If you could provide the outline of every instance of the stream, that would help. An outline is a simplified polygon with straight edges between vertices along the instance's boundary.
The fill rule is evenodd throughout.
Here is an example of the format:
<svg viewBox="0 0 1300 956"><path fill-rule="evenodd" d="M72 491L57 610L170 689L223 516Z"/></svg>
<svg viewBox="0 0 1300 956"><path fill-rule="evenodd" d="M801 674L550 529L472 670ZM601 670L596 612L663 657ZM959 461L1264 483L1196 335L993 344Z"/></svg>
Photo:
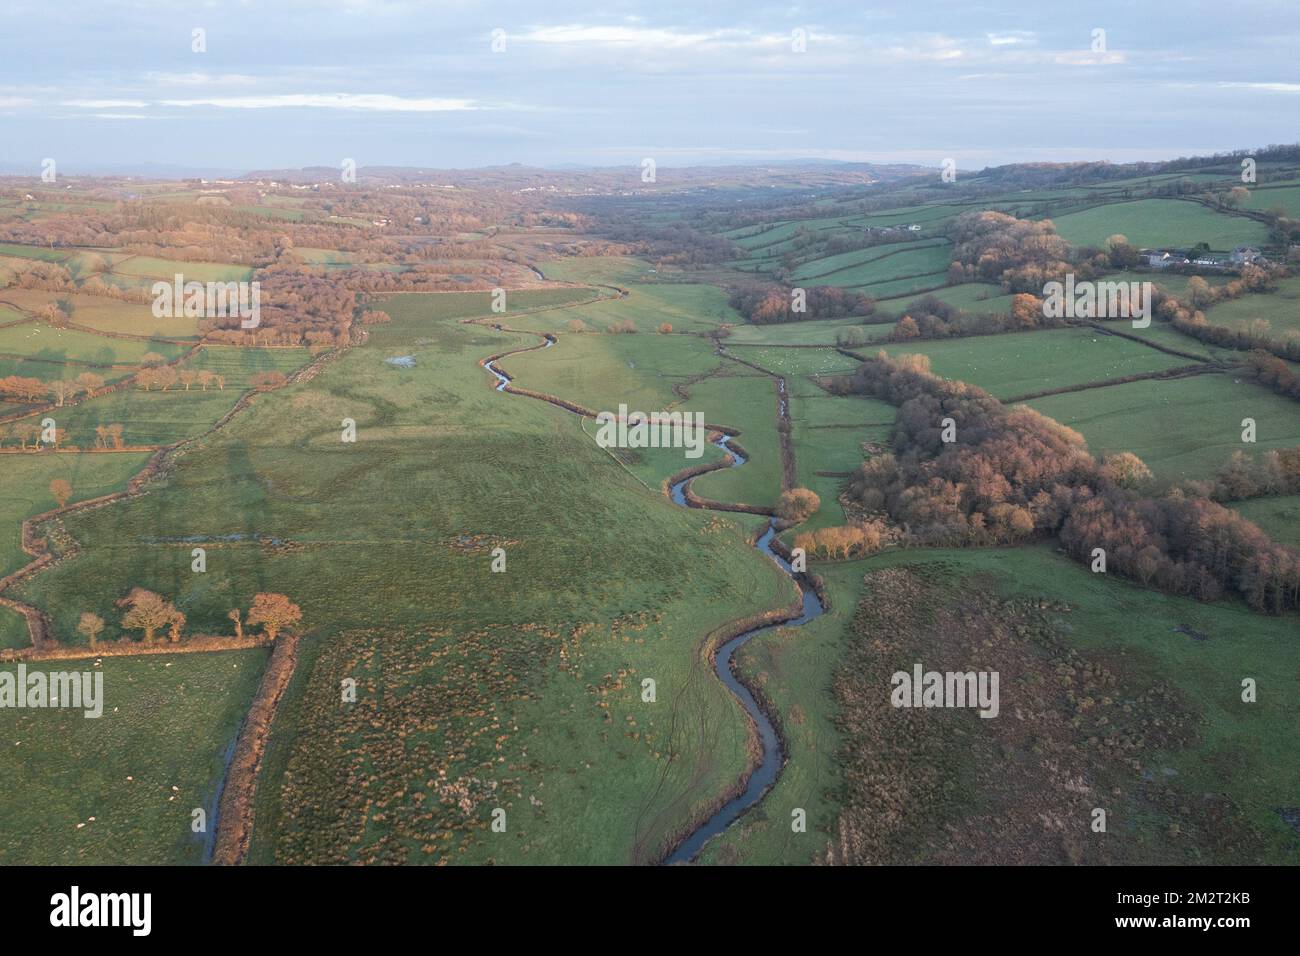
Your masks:
<svg viewBox="0 0 1300 956"><path fill-rule="evenodd" d="M824 613L824 605L812 587L794 573L790 565L771 545L776 534L773 520L769 520L768 526L753 546L771 559L799 588L802 598L802 612L795 618L778 623L759 626L735 636L720 646L715 654L714 667L718 678L738 700L757 728L762 754L742 792L728 801L695 828L664 861L665 865L691 862L709 839L722 832L746 811L758 803L778 778L784 762L780 739L772 722L752 694L736 676L731 666L735 651L758 634L774 628L800 626ZM696 475L670 485L669 495L674 504L690 508L685 496L686 488ZM712 443L732 456L731 468L740 467L748 460L722 435ZM482 366L497 379L496 391L503 392L512 379L497 367L493 359ZM778 378L778 386L781 416L785 415L787 398L784 378ZM546 335L546 348L555 345L555 338Z"/></svg>

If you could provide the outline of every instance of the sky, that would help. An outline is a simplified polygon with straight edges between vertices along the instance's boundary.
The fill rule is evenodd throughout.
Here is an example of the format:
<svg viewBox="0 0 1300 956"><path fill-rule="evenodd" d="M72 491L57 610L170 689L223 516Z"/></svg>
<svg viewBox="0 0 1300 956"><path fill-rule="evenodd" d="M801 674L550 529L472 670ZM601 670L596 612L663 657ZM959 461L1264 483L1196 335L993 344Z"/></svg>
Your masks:
<svg viewBox="0 0 1300 956"><path fill-rule="evenodd" d="M1300 3L1295 0L1052 2L1046 0L850 3L680 2L417 2L413 0L7 0L0 15L0 171L39 173L42 159L54 157L62 173L175 169L244 171L342 163L460 168L516 162L539 166L636 164L649 157L662 166L811 158L938 165L951 156L966 170L1009 162L1160 159L1300 140Z"/></svg>

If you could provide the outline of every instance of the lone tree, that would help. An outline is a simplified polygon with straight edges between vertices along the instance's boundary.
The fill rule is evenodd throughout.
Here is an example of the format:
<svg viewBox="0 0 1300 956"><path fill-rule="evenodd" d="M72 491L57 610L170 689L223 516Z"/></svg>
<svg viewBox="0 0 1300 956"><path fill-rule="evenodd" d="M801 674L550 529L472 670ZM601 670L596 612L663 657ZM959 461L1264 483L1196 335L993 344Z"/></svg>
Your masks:
<svg viewBox="0 0 1300 956"><path fill-rule="evenodd" d="M241 611L237 608L228 611L228 618L234 622L236 631L236 637L239 641L243 639L243 628L241 618Z"/></svg>
<svg viewBox="0 0 1300 956"><path fill-rule="evenodd" d="M87 638L91 649L95 648L98 635L104 630L105 623L101 617L89 612L83 612L80 616L77 630Z"/></svg>
<svg viewBox="0 0 1300 956"><path fill-rule="evenodd" d="M799 487L785 492L781 495L776 511L779 517L794 522L803 522L820 508L820 498L816 493L808 489Z"/></svg>
<svg viewBox="0 0 1300 956"><path fill-rule="evenodd" d="M137 587L125 598L117 602L118 606L129 606L130 610L124 615L122 623L123 627L130 630L142 630L144 634L144 644L151 644L157 630L172 623L179 613L172 604L156 593Z"/></svg>
<svg viewBox="0 0 1300 956"><path fill-rule="evenodd" d="M51 481L48 489L57 502L60 508L65 507L67 502L71 497L73 493L72 487L67 480L60 478L56 478Z"/></svg>
<svg viewBox="0 0 1300 956"><path fill-rule="evenodd" d="M181 612L177 610L173 614L168 622L169 630L169 638L172 643L179 643L182 636L182 630L186 622L186 616Z"/></svg>
<svg viewBox="0 0 1300 956"><path fill-rule="evenodd" d="M250 625L261 624L268 639L274 641L282 629L300 621L302 617L301 609L284 595L275 593L259 593L255 597L247 619Z"/></svg>

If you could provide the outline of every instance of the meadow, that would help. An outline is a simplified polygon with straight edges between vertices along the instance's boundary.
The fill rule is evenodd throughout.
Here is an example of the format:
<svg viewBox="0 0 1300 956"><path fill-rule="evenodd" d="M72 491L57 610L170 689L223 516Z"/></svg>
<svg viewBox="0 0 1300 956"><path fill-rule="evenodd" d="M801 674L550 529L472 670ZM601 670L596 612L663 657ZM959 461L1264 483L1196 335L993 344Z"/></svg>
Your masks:
<svg viewBox="0 0 1300 956"><path fill-rule="evenodd" d="M79 709L0 710L0 728L7 745L0 750L0 771L7 783L0 804L6 822L0 837L0 865L191 865L203 863L216 819L216 803L228 755L261 675L268 651L255 649L221 653L185 654L75 661L49 669L94 671L103 673L104 708L101 717L88 720ZM194 833L192 812L199 807L206 813L206 832ZM14 664L0 664L0 669L13 672Z"/></svg>
<svg viewBox="0 0 1300 956"><path fill-rule="evenodd" d="M1229 374L1210 374L1175 380L1135 382L1031 400L1028 405L1083 434L1093 454L1127 451L1137 454L1160 480L1171 481L1209 477L1223 465L1234 451L1290 447L1300 443L1300 420L1292 401ZM1254 446L1242 445L1242 421L1248 416L1256 421L1258 439Z"/></svg>
<svg viewBox="0 0 1300 956"><path fill-rule="evenodd" d="M1110 235L1123 234L1131 244L1141 247L1170 247L1185 248L1204 241L1213 250L1223 252L1240 245L1262 246L1268 239L1268 227L1251 219L1220 213L1193 202L1167 199L1145 199L1136 201L1106 204L1054 218L1057 232L1072 244L1102 247Z"/></svg>
<svg viewBox="0 0 1300 956"><path fill-rule="evenodd" d="M1158 371L1191 364L1191 360L1179 358L1117 336L1110 336L1089 328L1070 328L932 341L919 340L880 347L889 355L924 354L930 359L932 372L942 377L974 384L1002 399L1051 389Z"/></svg>
<svg viewBox="0 0 1300 956"><path fill-rule="evenodd" d="M1287 334L1300 335L1300 276L1280 280L1275 291L1264 294L1250 294L1216 303L1204 312L1207 320L1213 324L1238 328L1247 327L1260 320L1268 322L1268 335L1273 338L1281 338Z"/></svg>

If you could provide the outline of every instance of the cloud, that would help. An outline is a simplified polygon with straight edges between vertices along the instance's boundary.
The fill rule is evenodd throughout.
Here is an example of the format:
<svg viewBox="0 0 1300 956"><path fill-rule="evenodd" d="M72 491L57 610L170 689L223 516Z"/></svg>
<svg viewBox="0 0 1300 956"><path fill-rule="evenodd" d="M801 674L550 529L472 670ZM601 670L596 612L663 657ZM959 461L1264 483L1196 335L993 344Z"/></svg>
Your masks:
<svg viewBox="0 0 1300 956"><path fill-rule="evenodd" d="M998 33L987 33L986 37L989 44L996 47L1002 46L1018 45L1035 42L1037 35L1031 31L1006 31Z"/></svg>
<svg viewBox="0 0 1300 956"><path fill-rule="evenodd" d="M35 101L29 98L9 96L0 96L0 108L10 108L34 105Z"/></svg>
<svg viewBox="0 0 1300 956"><path fill-rule="evenodd" d="M1293 94L1300 93L1300 84L1280 82L1222 82L1218 84L1221 88L1244 89Z"/></svg>
<svg viewBox="0 0 1300 956"><path fill-rule="evenodd" d="M206 106L233 109L274 109L297 108L392 112L439 112L477 110L484 108L471 99L449 98L414 98L383 94L285 94L162 100L160 105L185 108Z"/></svg>
<svg viewBox="0 0 1300 956"><path fill-rule="evenodd" d="M1088 50L1081 50L1077 51L1068 51L1051 54L1051 62L1059 65L1080 66L1113 65L1127 63L1127 56L1119 52L1095 52Z"/></svg>
<svg viewBox="0 0 1300 956"><path fill-rule="evenodd" d="M685 32L668 28L657 28L633 26L587 26L573 24L567 25L533 28L516 36L507 35L507 40L516 39L522 42L549 44L573 44L619 46L633 46L664 49L679 49L719 41L728 31Z"/></svg>
<svg viewBox="0 0 1300 956"><path fill-rule="evenodd" d="M210 74L199 72L180 73L152 71L144 74L144 79L152 83L179 86L249 86L258 82L257 78L246 74Z"/></svg>
<svg viewBox="0 0 1300 956"><path fill-rule="evenodd" d="M76 99L62 101L61 105L71 107L90 109L137 108L146 108L150 104L144 101L134 100L94 99Z"/></svg>

